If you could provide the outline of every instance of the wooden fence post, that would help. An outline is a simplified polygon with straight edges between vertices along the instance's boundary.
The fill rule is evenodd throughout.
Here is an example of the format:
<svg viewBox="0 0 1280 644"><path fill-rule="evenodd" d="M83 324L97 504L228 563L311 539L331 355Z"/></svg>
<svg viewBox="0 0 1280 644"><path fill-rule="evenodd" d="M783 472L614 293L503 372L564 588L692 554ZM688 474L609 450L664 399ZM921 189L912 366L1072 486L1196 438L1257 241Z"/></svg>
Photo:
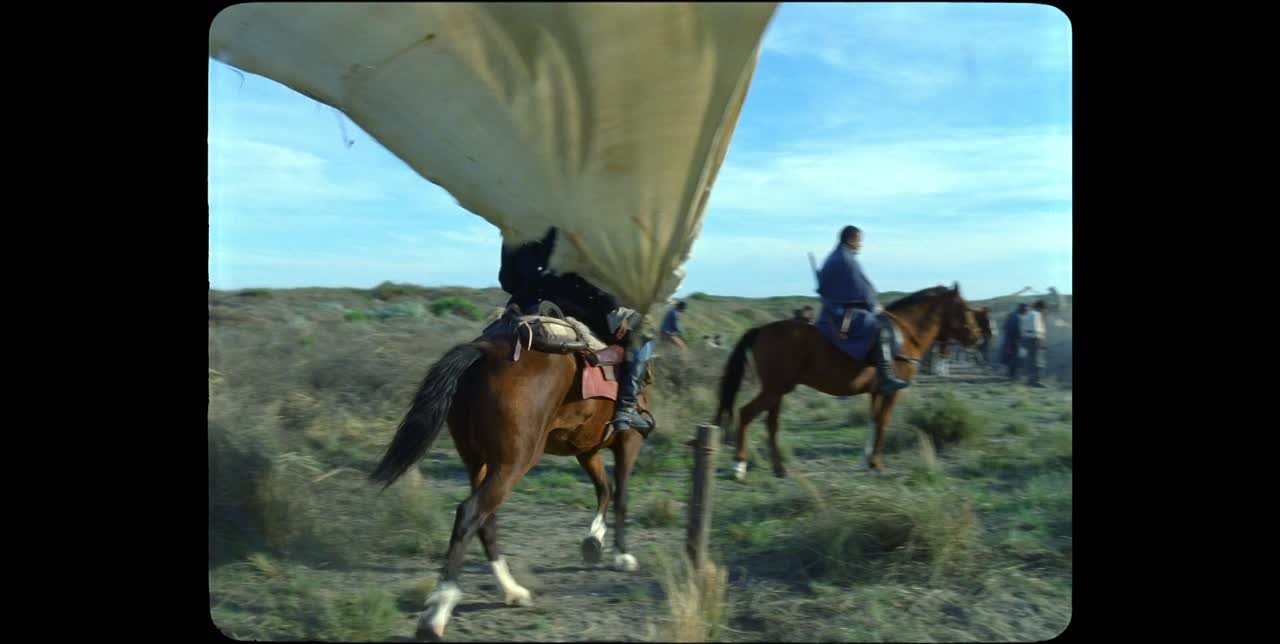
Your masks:
<svg viewBox="0 0 1280 644"><path fill-rule="evenodd" d="M705 563L707 554L707 543L710 530L711 512L711 494L715 471L715 458L720 440L720 427L708 424L698 424L696 439L688 443L694 448L693 483L689 507L687 540L686 549L697 570L701 570Z"/></svg>

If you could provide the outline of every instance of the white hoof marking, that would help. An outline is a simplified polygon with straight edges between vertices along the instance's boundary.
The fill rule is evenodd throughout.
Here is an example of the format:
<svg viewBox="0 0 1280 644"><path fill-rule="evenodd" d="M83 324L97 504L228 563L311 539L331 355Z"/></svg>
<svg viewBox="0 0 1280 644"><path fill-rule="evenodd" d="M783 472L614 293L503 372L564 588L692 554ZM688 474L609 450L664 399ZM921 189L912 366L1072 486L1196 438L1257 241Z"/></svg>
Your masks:
<svg viewBox="0 0 1280 644"><path fill-rule="evenodd" d="M597 514L594 519L591 525L588 536L596 539L599 543L603 544L606 533L606 529L603 516L602 514Z"/></svg>
<svg viewBox="0 0 1280 644"><path fill-rule="evenodd" d="M636 559L633 555L626 553L615 554L614 566L616 569L628 572L635 572L638 568L638 563Z"/></svg>
<svg viewBox="0 0 1280 644"><path fill-rule="evenodd" d="M460 600L462 594L456 583L445 581L428 598L424 604L429 608L421 614L418 625L419 630L430 629L438 638L442 638L453 609Z"/></svg>
<svg viewBox="0 0 1280 644"><path fill-rule="evenodd" d="M504 557L500 556L497 560L491 562L493 572L502 590L504 602L508 605L515 606L532 606L531 593L515 581L510 572Z"/></svg>

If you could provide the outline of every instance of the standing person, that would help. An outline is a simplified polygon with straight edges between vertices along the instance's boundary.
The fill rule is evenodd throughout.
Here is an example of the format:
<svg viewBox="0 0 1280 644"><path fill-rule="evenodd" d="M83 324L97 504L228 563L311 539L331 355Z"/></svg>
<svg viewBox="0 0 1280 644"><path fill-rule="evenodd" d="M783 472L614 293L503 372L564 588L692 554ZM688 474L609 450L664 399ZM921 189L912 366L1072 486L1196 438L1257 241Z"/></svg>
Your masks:
<svg viewBox="0 0 1280 644"><path fill-rule="evenodd" d="M1044 320L1044 312L1047 307L1043 300L1038 300L1029 311L1023 313L1019 321L1023 345L1026 350L1026 364L1028 372L1028 386L1043 388L1047 387L1040 382L1041 372L1044 366L1044 351L1046 344L1046 326Z"/></svg>
<svg viewBox="0 0 1280 644"><path fill-rule="evenodd" d="M1022 340L1020 320L1022 315L1028 311L1028 304L1022 303L1007 316L1002 326L1001 331L1003 338L1001 354L1008 369L1008 377L1012 380L1016 380L1019 357L1019 350Z"/></svg>

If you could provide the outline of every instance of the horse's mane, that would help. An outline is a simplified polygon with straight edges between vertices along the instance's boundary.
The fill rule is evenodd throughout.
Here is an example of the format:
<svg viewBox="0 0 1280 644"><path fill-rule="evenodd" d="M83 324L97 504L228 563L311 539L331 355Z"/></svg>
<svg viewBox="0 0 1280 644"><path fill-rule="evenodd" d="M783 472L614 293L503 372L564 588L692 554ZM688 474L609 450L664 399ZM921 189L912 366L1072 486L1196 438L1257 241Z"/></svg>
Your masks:
<svg viewBox="0 0 1280 644"><path fill-rule="evenodd" d="M921 290L903 297L891 303L885 307L887 311L894 312L908 308L924 300L931 299L943 295L951 289L944 286L937 286Z"/></svg>

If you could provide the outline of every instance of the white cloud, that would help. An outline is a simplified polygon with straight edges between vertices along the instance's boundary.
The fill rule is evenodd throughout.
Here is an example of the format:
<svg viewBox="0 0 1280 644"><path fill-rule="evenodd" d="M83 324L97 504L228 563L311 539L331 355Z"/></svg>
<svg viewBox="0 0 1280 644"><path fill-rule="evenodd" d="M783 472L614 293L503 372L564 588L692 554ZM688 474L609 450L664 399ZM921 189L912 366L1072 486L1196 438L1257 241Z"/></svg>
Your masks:
<svg viewBox="0 0 1280 644"><path fill-rule="evenodd" d="M996 79L1015 70L1058 70L1070 68L1071 44L1070 22L1052 6L948 4L803 4L786 4L778 11L787 13L787 20L774 20L761 46L765 53L812 58L859 77L921 90L970 79L973 74Z"/></svg>
<svg viewBox="0 0 1280 644"><path fill-rule="evenodd" d="M502 243L501 233L497 227L487 224L481 225L471 225L460 231L446 231L441 234L442 238L456 243L471 246L479 246L496 254Z"/></svg>
<svg viewBox="0 0 1280 644"><path fill-rule="evenodd" d="M330 162L314 154L276 144L244 139L210 139L209 144L209 193L214 207L286 207L302 209L322 205L332 208L335 201L350 203L371 202L386 197L385 188L375 181L337 176L330 169Z"/></svg>
<svg viewBox="0 0 1280 644"><path fill-rule="evenodd" d="M949 211L978 215L994 203L1016 201L1067 201L1071 199L1071 135L1050 131L976 132L952 131L922 138L885 142L867 142L851 136L839 141L799 143L773 154L743 154L728 160L718 179L708 207L714 213L748 213L801 217L830 212L912 212L938 216L937 204L944 203Z"/></svg>

